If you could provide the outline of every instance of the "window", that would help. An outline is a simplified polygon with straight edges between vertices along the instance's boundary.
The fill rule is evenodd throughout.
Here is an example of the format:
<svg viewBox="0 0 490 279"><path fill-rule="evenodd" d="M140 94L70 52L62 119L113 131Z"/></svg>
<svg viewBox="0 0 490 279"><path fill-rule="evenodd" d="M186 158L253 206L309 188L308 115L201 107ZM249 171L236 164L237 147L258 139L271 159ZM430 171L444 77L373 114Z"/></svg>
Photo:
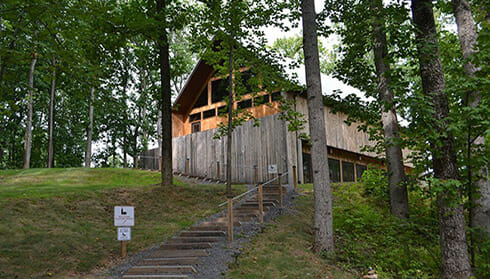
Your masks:
<svg viewBox="0 0 490 279"><path fill-rule="evenodd" d="M342 174L343 182L353 182L354 180L354 164L350 162L343 161L342 164Z"/></svg>
<svg viewBox="0 0 490 279"><path fill-rule="evenodd" d="M367 167L365 165L357 164L356 163L356 168L357 180L361 179L363 172L367 170Z"/></svg>
<svg viewBox="0 0 490 279"><path fill-rule="evenodd" d="M192 127L191 131L192 129L192 133L200 132L201 128L200 122L196 122L191 124L193 125L190 127Z"/></svg>
<svg viewBox="0 0 490 279"><path fill-rule="evenodd" d="M246 99L248 100L244 100L238 103L237 106L240 109L244 109L252 107L252 99Z"/></svg>
<svg viewBox="0 0 490 279"><path fill-rule="evenodd" d="M204 119L216 116L216 111L215 109L211 109L211 110L204 111L203 114L203 119Z"/></svg>
<svg viewBox="0 0 490 279"><path fill-rule="evenodd" d="M329 172L331 182L340 182L340 161L338 160L329 158L328 160Z"/></svg>
<svg viewBox="0 0 490 279"><path fill-rule="evenodd" d="M198 121L196 120L201 120L201 113L199 112L200 113L191 114L189 117L189 122Z"/></svg>
<svg viewBox="0 0 490 279"><path fill-rule="evenodd" d="M201 92L199 97L193 107L194 108L196 108L208 105L208 86L206 85L204 89Z"/></svg>
<svg viewBox="0 0 490 279"><path fill-rule="evenodd" d="M280 101L282 97L280 92L274 92L276 93L272 93L271 96L271 102L278 101Z"/></svg>
<svg viewBox="0 0 490 279"><path fill-rule="evenodd" d="M229 95L228 88L229 78L225 78L227 79L220 79L212 81L211 85L212 93L212 103L223 101L225 97Z"/></svg>
<svg viewBox="0 0 490 279"><path fill-rule="evenodd" d="M228 112L228 108L225 104L225 106L218 107L218 115L222 117L226 117Z"/></svg>
<svg viewBox="0 0 490 279"><path fill-rule="evenodd" d="M254 98L254 106L259 106L263 104L265 104L269 102L269 95L260 95L262 96L258 96Z"/></svg>
<svg viewBox="0 0 490 279"><path fill-rule="evenodd" d="M254 89L256 86L251 83L254 83L254 80L250 80L252 79L257 75L250 70L248 70L241 73L241 81L242 85L245 90L244 94L245 93L250 93L255 91Z"/></svg>

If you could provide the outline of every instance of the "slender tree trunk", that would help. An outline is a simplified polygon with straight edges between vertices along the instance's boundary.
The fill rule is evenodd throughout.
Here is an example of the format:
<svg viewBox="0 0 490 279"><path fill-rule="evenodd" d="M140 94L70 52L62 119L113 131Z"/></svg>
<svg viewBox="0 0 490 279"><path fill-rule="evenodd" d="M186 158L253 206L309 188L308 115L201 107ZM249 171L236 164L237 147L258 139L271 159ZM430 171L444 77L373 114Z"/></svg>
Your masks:
<svg viewBox="0 0 490 279"><path fill-rule="evenodd" d="M146 70L144 68L142 69L141 70L141 91L140 98L142 98L143 102L141 110L141 123L144 124L146 120L147 112L146 102L147 100L146 88L147 88L146 74ZM143 149L145 152L148 148L148 133L147 133L145 125L142 125L142 137Z"/></svg>
<svg viewBox="0 0 490 279"><path fill-rule="evenodd" d="M35 65L37 61L37 53L33 53L32 56L29 74L28 95L28 101L27 108L28 112L27 116L26 125L25 139L24 146L24 162L23 169L30 169L31 146L32 142L32 127L33 107L33 103L34 81L34 77Z"/></svg>
<svg viewBox="0 0 490 279"><path fill-rule="evenodd" d="M448 184L448 180L458 180L459 176L453 135L448 129L449 123L448 116L449 112L448 99L444 91L445 87L445 81L440 56L431 0L412 0L413 21L416 28L416 37L423 91L434 108L434 121L431 126L440 137L435 141L431 142L434 176L444 184ZM461 200L461 189L456 189L457 194L451 196L450 191L439 192L437 196L438 214L440 230L441 264L440 279L466 279L470 277L471 272L466 235L466 226L463 206Z"/></svg>
<svg viewBox="0 0 490 279"><path fill-rule="evenodd" d="M470 3L466 0L452 0L453 4L454 12L458 29L458 35L462 51L463 57L466 61L464 65L465 71L469 77L474 77L477 69L470 60L472 56L476 51L475 47L477 42L477 36L478 36L473 18ZM471 204L470 208L471 220L470 226L475 227L480 227L488 234L490 234L490 184L488 178L488 166L484 165L480 169L477 175L477 179L475 185L470 185L471 196L470 200ZM470 107L474 108L480 105L481 99L481 92L475 90L468 92L467 100ZM474 142L476 151L485 147L485 138L479 135ZM473 169L470 161L468 168ZM472 148L470 142L469 148Z"/></svg>
<svg viewBox="0 0 490 279"><path fill-rule="evenodd" d="M50 95L49 115L48 128L48 154L47 167L50 168L54 167L54 141L53 137L54 123L54 113L55 101L56 79L56 67L55 63L56 63L55 57L53 54L52 60L53 70L52 75Z"/></svg>
<svg viewBox="0 0 490 279"><path fill-rule="evenodd" d="M126 127L124 127L123 144L123 168L127 168L127 131Z"/></svg>
<svg viewBox="0 0 490 279"><path fill-rule="evenodd" d="M408 218L409 212L407 187L404 183L406 179L404 170L402 150L400 146L399 127L396 112L394 105L394 96L393 92L390 88L390 79L388 75L390 70L390 66L388 59L385 24L383 14L383 7L382 0L371 0L371 8L373 12L374 49L375 63L377 78L377 87L379 94L378 99L381 106L381 115L383 127L386 155L389 183L391 213L398 218Z"/></svg>
<svg viewBox="0 0 490 279"><path fill-rule="evenodd" d="M323 95L322 97L317 34L316 17L314 0L302 0L301 4L303 24L303 46L305 61L306 80L307 88L309 125L312 148L312 165L315 206L314 219L314 232L315 236L314 245L314 251L319 252L323 251L334 252L334 247L331 192L327 156L326 132L324 116Z"/></svg>
<svg viewBox="0 0 490 279"><path fill-rule="evenodd" d="M112 137L112 155L113 159L112 166L114 169L116 166L116 139L114 134Z"/></svg>
<svg viewBox="0 0 490 279"><path fill-rule="evenodd" d="M161 100L162 122L162 167L161 171L162 181L162 186L173 184L172 152L172 119L171 96L170 71L169 58L169 45L166 27L161 30L158 44L159 52L160 75L161 83ZM166 0L157 0L157 12L160 21L165 21Z"/></svg>
<svg viewBox="0 0 490 279"><path fill-rule="evenodd" d="M91 89L90 97L89 112L89 125L87 131L87 143L85 155L85 167L90 168L92 152L92 141L93 131L94 111L94 107L95 95L94 97L95 91L94 93L95 89L93 86Z"/></svg>

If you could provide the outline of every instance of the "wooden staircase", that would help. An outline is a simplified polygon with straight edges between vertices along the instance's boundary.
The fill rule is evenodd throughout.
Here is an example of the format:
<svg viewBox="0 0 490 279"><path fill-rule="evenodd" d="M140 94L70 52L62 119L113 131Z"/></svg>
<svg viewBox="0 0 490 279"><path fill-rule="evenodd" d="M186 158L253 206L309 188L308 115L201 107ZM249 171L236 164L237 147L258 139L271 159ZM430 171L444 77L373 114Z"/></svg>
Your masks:
<svg viewBox="0 0 490 279"><path fill-rule="evenodd" d="M174 279L191 278L197 278L199 265L203 263L200 259L209 255L208 249L212 248L215 243L227 241L226 235L227 227L227 215L208 222L203 222L184 231L181 231L178 236L173 237L151 254L126 271L122 277L126 279L139 279L162 278ZM235 207L233 212L234 222L234 226L240 227L243 223L258 222L259 210L258 198L256 194L246 200ZM263 210L265 215L268 210L279 205L279 196L278 185L267 185L263 187ZM286 193L285 189L282 193Z"/></svg>

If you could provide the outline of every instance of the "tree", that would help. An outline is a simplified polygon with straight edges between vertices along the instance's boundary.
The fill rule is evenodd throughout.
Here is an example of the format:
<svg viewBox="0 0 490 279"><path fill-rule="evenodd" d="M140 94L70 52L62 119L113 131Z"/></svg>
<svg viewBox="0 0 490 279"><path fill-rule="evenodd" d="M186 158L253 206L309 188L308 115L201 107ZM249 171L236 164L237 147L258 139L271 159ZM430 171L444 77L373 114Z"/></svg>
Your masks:
<svg viewBox="0 0 490 279"><path fill-rule="evenodd" d="M433 133L430 137L430 143L432 151L432 164L436 186L439 187L437 197L442 263L440 278L444 279L449 278L469 278L471 273L466 236L464 211L461 198L461 187L454 144L454 136L448 128L450 123L448 119L449 110L448 103L448 98L444 91L445 87L445 80L440 57L432 4L431 0L412 0L412 8L413 22L416 28L416 37L423 92L433 110L433 123L426 123L432 127Z"/></svg>
<svg viewBox="0 0 490 279"><path fill-rule="evenodd" d="M167 4L165 0L157 0L157 15L161 25L160 34L157 44L158 45L161 88L161 103L162 121L161 119L162 127L162 146L161 150L162 164L161 174L162 180L161 185L164 186L173 185L172 153L172 115L171 92L171 86L169 56L169 45L166 18L166 6Z"/></svg>
<svg viewBox="0 0 490 279"><path fill-rule="evenodd" d="M315 236L314 247L314 251L319 252L325 250L328 252L334 252L332 204L330 182L327 157L327 149L325 125L321 87L320 69L317 37L316 16L314 0L302 0L301 5L303 24L303 45L305 61L306 82L307 86L309 125L312 149L312 161L313 181L315 205L314 222L314 232Z"/></svg>
<svg viewBox="0 0 490 279"><path fill-rule="evenodd" d="M86 151L85 154L85 167L90 168L91 163L92 151L92 143L94 116L94 112L95 92L95 88L91 87L90 93L89 108L89 121L87 129Z"/></svg>
<svg viewBox="0 0 490 279"><path fill-rule="evenodd" d="M53 140L54 134L53 132L54 128L54 112L55 102L56 80L56 60L54 54L52 60L52 65L53 69L52 72L52 76L50 92L49 110L48 123L48 143L47 168L54 168L54 144Z"/></svg>
<svg viewBox="0 0 490 279"><path fill-rule="evenodd" d="M490 183L488 179L488 168L486 164L482 165L477 172L478 172L474 188L472 184L471 172L474 167L468 162L469 181L470 205L470 225L475 228L481 227L490 236ZM464 69L469 78L475 78L475 74L478 70L472 61L473 55L477 50L476 48L478 36L473 18L470 3L466 0L452 0L458 31L458 35L461 47L463 57L465 60L464 65ZM468 154L471 154L473 148L476 153L481 149L485 147L485 139L483 135L479 135L472 141L473 136L470 131L472 130L471 123L472 117L470 117L468 131ZM466 98L466 103L470 108L475 108L480 105L482 97L480 90L468 90Z"/></svg>
<svg viewBox="0 0 490 279"><path fill-rule="evenodd" d="M394 102L394 94L390 87L390 79L389 74L390 70L390 66L387 48L386 31L384 20L383 5L382 0L371 0L371 10L373 13L373 38L374 62L376 70L377 80L377 88L379 93L378 100L381 106L381 119L383 127L385 152L386 156L389 185L391 212L394 216L401 218L408 218L409 213L407 185L405 183L406 178L404 169L402 152L400 144L399 127Z"/></svg>
<svg viewBox="0 0 490 279"><path fill-rule="evenodd" d="M32 57L30 66L29 75L28 101L27 108L28 113L27 115L25 136L24 149L24 164L23 168L26 169L30 168L31 153L32 137L32 128L33 106L33 95L35 90L34 85L34 75L35 67L37 60L37 53L35 49L32 53ZM37 34L37 29L35 32L35 37Z"/></svg>

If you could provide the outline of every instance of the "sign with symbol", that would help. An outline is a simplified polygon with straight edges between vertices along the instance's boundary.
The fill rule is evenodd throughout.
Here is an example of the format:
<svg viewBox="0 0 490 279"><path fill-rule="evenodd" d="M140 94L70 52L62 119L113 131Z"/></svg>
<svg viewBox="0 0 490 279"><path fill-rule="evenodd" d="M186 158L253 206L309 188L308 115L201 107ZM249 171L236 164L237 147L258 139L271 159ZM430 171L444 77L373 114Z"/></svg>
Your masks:
<svg viewBox="0 0 490 279"><path fill-rule="evenodd" d="M120 241L127 241L131 240L131 228L129 227L118 227L117 230L117 240Z"/></svg>
<svg viewBox="0 0 490 279"><path fill-rule="evenodd" d="M125 227L134 226L134 207L130 206L115 206L114 209L114 225L117 227Z"/></svg>
<svg viewBox="0 0 490 279"><path fill-rule="evenodd" d="M278 173L277 166L278 165L273 164L275 165L268 165L268 173L271 174L276 174Z"/></svg>

